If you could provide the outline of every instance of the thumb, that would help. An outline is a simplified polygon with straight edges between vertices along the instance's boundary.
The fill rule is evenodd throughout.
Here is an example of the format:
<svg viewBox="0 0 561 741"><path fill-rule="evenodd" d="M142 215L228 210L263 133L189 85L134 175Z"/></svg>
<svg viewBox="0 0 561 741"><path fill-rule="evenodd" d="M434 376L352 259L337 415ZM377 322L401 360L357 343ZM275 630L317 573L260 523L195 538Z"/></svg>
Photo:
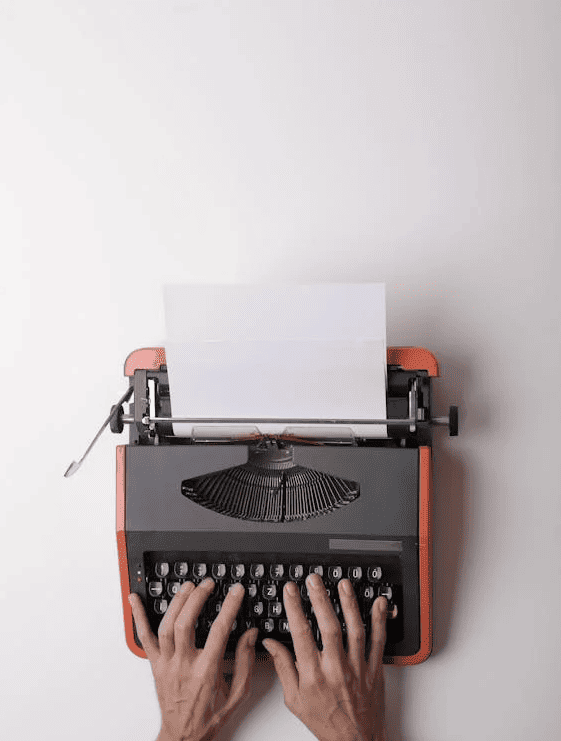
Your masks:
<svg viewBox="0 0 561 741"><path fill-rule="evenodd" d="M238 642L236 649L233 674L229 698L225 710L226 713L233 711L237 706L249 693L251 678L255 662L255 652L254 643L258 634L258 628L253 628L246 632Z"/></svg>
<svg viewBox="0 0 561 741"><path fill-rule="evenodd" d="M278 676L284 691L285 698L290 697L298 687L298 673L291 654L288 649L279 642L273 639L268 638L262 640L262 644L271 655L273 659L276 672Z"/></svg>

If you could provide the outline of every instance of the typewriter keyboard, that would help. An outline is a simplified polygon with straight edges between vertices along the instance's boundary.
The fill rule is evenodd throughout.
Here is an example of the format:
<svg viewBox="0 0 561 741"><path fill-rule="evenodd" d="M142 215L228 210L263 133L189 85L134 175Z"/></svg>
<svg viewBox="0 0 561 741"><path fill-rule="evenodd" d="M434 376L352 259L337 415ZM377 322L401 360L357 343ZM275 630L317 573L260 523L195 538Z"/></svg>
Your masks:
<svg viewBox="0 0 561 741"><path fill-rule="evenodd" d="M271 553L261 557L252 555L252 561L232 559L232 554L222 554L210 560L207 555L193 558L193 554L145 553L146 602L148 619L155 634L174 596L185 581L192 581L196 586L210 576L216 584L197 620L195 634L197 648L203 648L214 620L219 613L228 592L236 583L241 582L245 589L244 600L232 628L226 651L234 651L239 637L246 631L254 627L259 627L259 638L271 637L291 647L290 628L283 601L283 589L288 580L294 581L299 587L302 608L311 627L319 649L323 648L320 631L305 581L309 573L319 573L341 627L343 643L346 649L347 629L338 591L338 582L347 577L353 586L366 632L366 647L369 651L371 628L371 608L377 596L384 596L388 601L388 640L402 622L400 611L402 604L401 580L399 576L399 564L385 556L367 561L345 558L327 565L313 562L309 555L271 558Z"/></svg>

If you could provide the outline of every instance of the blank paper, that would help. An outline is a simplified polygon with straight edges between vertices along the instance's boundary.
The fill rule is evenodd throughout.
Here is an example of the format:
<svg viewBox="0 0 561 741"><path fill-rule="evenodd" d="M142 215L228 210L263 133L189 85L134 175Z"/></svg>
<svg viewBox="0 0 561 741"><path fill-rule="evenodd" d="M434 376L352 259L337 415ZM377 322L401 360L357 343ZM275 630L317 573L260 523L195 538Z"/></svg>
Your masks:
<svg viewBox="0 0 561 741"><path fill-rule="evenodd" d="M172 416L189 418L312 419L324 420L347 419L382 419L386 417L386 344L385 283L364 284L260 285L164 285L164 297L167 339L165 345L171 401ZM353 425L353 433L369 437L387 437L386 425ZM274 434L298 423L256 423L260 432ZM185 437L192 434L193 424L174 423L174 434ZM305 427L318 427L318 423L301 425Z"/></svg>

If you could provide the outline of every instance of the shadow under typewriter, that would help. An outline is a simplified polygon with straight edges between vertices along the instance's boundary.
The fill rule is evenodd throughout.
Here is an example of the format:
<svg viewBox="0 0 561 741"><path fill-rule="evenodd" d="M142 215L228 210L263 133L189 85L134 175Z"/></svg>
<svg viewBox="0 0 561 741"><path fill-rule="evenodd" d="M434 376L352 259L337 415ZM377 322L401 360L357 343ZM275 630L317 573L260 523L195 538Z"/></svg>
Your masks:
<svg viewBox="0 0 561 741"><path fill-rule="evenodd" d="M263 440L249 447L248 461L244 464L184 480L181 487L182 493L192 501L209 509L231 517L262 522L285 522L307 519L329 513L357 499L361 490L358 482L350 481L316 470L295 464L293 446L278 441Z"/></svg>

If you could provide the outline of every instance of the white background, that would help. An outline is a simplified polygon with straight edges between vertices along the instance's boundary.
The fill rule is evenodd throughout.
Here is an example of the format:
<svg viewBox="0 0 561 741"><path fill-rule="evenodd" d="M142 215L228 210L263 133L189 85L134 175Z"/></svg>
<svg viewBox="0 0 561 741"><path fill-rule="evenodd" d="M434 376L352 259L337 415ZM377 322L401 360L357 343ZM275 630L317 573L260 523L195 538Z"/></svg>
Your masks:
<svg viewBox="0 0 561 741"><path fill-rule="evenodd" d="M439 428L434 437L435 635L433 656L419 667L386 667L389 741L524 741L554 738L560 729L560 471L559 131L561 18L557 0L383 2L122 0L3 0L0 4L0 207L3 410L2 449L0 726L10 741L155 740L161 719L149 664L133 655L125 644L115 533L115 445L127 440L106 432L75 478L62 478L71 459L78 459L126 385L122 366L130 350L164 343L162 285L167 282L386 281L388 345L426 346L440 361L441 378L434 381L434 414L446 414L450 403L460 406L461 434L454 440ZM222 734L224 739L310 739L310 733L287 709L272 667L258 668L250 711Z"/></svg>

